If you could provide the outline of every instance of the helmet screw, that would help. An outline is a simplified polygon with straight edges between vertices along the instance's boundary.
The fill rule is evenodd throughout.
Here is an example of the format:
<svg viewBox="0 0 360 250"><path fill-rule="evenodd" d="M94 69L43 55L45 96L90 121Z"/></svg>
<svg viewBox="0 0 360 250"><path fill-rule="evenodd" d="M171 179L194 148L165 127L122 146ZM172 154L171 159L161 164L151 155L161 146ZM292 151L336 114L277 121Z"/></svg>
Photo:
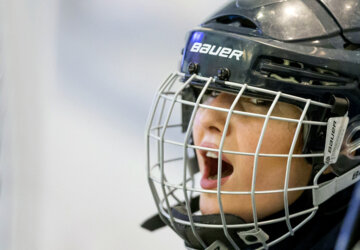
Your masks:
<svg viewBox="0 0 360 250"><path fill-rule="evenodd" d="M188 71L190 74L194 74L198 73L199 68L199 64L197 63L195 63L191 62L188 66Z"/></svg>
<svg viewBox="0 0 360 250"><path fill-rule="evenodd" d="M229 69L227 68L221 68L217 71L217 75L220 80L229 80L231 74Z"/></svg>

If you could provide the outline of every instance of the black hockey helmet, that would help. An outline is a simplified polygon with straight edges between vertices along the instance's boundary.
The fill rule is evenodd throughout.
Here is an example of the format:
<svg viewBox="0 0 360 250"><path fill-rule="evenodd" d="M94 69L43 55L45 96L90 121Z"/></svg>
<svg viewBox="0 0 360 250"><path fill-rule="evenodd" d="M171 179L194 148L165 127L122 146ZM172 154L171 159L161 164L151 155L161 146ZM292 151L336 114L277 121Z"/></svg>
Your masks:
<svg viewBox="0 0 360 250"><path fill-rule="evenodd" d="M269 247L291 235L314 216L320 205L339 192L359 180L360 118L360 2L356 0L341 1L325 0L287 0L238 0L230 3L210 17L197 28L189 32L182 59L180 72L173 73L159 88L148 123L147 132L148 160L148 178L161 219L185 240L187 246L192 248L221 247L240 248ZM219 110L228 113L228 117L234 114L260 117L266 120L272 119L298 123L298 131L303 127L304 143L302 155L285 154L276 156L263 154L259 156L283 157L303 157L313 165L313 180L301 190L310 190L311 204L292 207L287 204L286 192L292 191L287 187L277 192L284 192L285 214L262 221L257 221L255 208L253 223L246 223L240 218L231 214L225 214L221 207L221 184L214 191L219 199L220 215L204 215L194 214L198 208L195 194L209 192L196 186L197 163L189 149L204 149L192 143L191 134L195 113L200 108L216 109L200 102L205 95L214 92L232 93L239 98L245 96L270 101L274 105L279 101L293 104L304 110L300 119L294 119L272 116L270 111L266 116L227 109ZM271 232L271 225L284 222L285 228L279 236ZM319 181L321 175L331 165L334 176L324 182ZM181 108L182 116L180 123L172 122L177 105ZM226 152L235 154L259 157L258 152ZM177 162L182 175L174 174L171 169ZM251 192L242 192L253 198L257 193L253 188ZM180 155L176 155L171 147L180 147ZM216 152L220 155L225 152L221 147ZM221 173L222 165L220 160L217 171ZM170 131L179 128L176 136ZM153 149L157 153L155 158L151 157ZM256 176L256 163L253 170ZM232 195L241 195L238 191Z"/></svg>

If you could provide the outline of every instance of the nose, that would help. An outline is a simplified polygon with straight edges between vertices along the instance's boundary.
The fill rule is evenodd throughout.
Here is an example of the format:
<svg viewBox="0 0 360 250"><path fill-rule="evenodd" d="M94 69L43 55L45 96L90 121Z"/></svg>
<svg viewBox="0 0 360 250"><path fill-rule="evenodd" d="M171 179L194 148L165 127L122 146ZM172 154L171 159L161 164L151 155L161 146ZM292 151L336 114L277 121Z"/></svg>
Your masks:
<svg viewBox="0 0 360 250"><path fill-rule="evenodd" d="M201 108L198 112L196 118L197 122L205 132L216 134L221 136L224 131L224 129L228 113L223 111L215 110L207 108ZM223 93L213 98L205 104L209 106L229 109L231 105L234 98L231 95ZM230 119L228 128L226 132L227 137L231 133L232 127L232 123Z"/></svg>

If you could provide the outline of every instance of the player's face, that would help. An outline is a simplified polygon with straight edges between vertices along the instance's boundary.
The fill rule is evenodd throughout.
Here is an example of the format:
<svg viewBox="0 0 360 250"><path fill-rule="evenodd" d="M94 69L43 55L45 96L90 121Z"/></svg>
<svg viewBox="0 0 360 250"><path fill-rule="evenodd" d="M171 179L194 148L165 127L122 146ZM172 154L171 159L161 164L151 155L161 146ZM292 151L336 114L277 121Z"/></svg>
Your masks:
<svg viewBox="0 0 360 250"><path fill-rule="evenodd" d="M255 153L265 118L259 118L233 114L230 121L224 144L223 150ZM251 191L254 162L255 157L223 153L221 191ZM219 148L220 142L226 119L228 113L207 109L199 109L194 122L193 133L195 145L212 148ZM258 157L255 191L278 190L284 189L288 157ZM260 149L260 153L271 154L288 154L293 140L297 124L284 121L270 119ZM217 156L202 150L196 150L199 165L202 176L200 185L204 189L217 190ZM238 215L248 222L253 220L251 200L251 195L222 194L222 203L224 212ZM267 194L256 194L255 199L258 218L262 218L284 209L284 192ZM289 188L307 186L311 173L311 166L302 158L292 158L288 186ZM242 97L234 109L248 112L266 114L271 104L266 102L255 104L254 99ZM200 208L203 214L214 214L219 213L218 200L216 194L202 193L200 199ZM278 102L272 112L272 116L277 116L298 119L302 112L295 106L286 103ZM210 98L205 102L209 105L224 108L230 108L235 96L230 94L222 93L216 97ZM301 195L302 191L290 191L288 195L288 203L291 204ZM293 154L301 154L302 142L302 134L301 132Z"/></svg>

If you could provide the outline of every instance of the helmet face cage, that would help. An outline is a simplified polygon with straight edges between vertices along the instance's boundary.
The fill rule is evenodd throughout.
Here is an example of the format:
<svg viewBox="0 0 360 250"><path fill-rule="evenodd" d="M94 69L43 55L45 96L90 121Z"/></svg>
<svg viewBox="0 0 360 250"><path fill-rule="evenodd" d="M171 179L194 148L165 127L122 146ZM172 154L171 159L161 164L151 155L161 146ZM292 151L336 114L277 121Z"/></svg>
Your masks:
<svg viewBox="0 0 360 250"><path fill-rule="evenodd" d="M359 73L360 59L358 34L359 22L359 9L356 0L345 3L325 0L317 1L244 0L231 2L189 33L183 52L180 72L172 73L158 89L148 120L146 131L148 181L161 219L177 233L190 249L266 249L276 244L288 246L287 238L294 234L315 216L314 223L322 212L319 206L327 207L326 201L360 179L360 102ZM214 113L221 114L221 129L217 132L215 145L207 145L197 138L197 127L203 114L204 120ZM245 125L239 121L256 120L256 130L249 126L249 131L236 130L240 133L254 133L250 147L232 147L231 128ZM229 211L228 197L242 206L246 205L246 219L237 209ZM211 197L211 204L216 206L215 212L203 211L203 204L199 204L204 197ZM275 124L286 124L292 128L285 140L283 131L274 132ZM264 215L262 211L264 200L270 204L280 203L280 207ZM282 104L297 108L292 114L276 112ZM245 109L249 101L256 104L267 103L260 109ZM232 159L250 159L238 169L238 162L229 162L227 156ZM215 103L225 96L231 98L222 106ZM300 179L306 169L307 181L297 182L292 181ZM271 167L281 170L277 176L270 172ZM343 16L343 4L351 6ZM270 145L285 145L279 151ZM242 137L244 143L250 143L249 137ZM204 187L204 178L212 184ZM306 225L298 234L308 229ZM271 143L268 134L273 135ZM265 179L267 185L260 185ZM214 98L206 101L207 96Z"/></svg>
<svg viewBox="0 0 360 250"><path fill-rule="evenodd" d="M160 216L164 222L183 238L188 246L194 248L206 248L210 246L225 246L236 249L248 246L266 249L292 235L315 215L319 205L335 194L358 180L354 177L360 169L357 167L340 176L324 182L320 181L322 174L333 162L324 161L325 152L315 153L303 152L299 154L295 150L298 141L302 140L301 136L309 127L327 131L328 123L321 117L309 119L308 110L321 110L325 113L333 109L333 105L276 91L228 81L219 82L215 79L194 74L190 76L177 72L171 74L158 89L148 121L146 134L147 146L147 167L149 184ZM255 151L251 152L240 152L224 148L230 121L233 116L253 117L263 120ZM200 109L226 113L226 117L218 147L214 148L197 145L193 142L193 130L196 114ZM224 164L222 159L225 154L252 157L253 159L252 169L251 186L249 190L222 190L222 177ZM296 128L288 152L282 155L277 152L267 153L261 152L261 148L267 128L272 120L295 124ZM269 158L281 158L286 159L286 169L282 188L260 190L256 188L259 161L260 157ZM195 150L214 152L217 156L217 187L212 189L204 189L199 186L199 176ZM234 220L223 210L223 195L232 196L251 196L252 218L250 222ZM289 182L292 169L292 161L297 158L309 159L318 163L318 170L314 172L308 185L302 186L291 186ZM280 194L283 196L283 211L276 213L277 217L258 218L256 197L260 195ZM230 107L226 108L213 106L203 102L205 95L213 89L214 84L222 85L226 88L231 88L234 98ZM198 202L195 198L204 193L216 195L219 210L219 214L215 215L208 220L201 220L201 215L194 210ZM266 113L257 113L236 109L236 105L242 100L251 96L264 97L270 104ZM301 114L298 118L278 116L273 114L274 108L280 101L296 105L301 108ZM291 192L306 192L312 194L312 204L293 211L288 197ZM267 228L281 223L284 229L281 234L274 235ZM197 94L192 98L188 98L187 91L191 88L197 88ZM184 109L192 111L187 119L179 113ZM339 118L346 129L347 115ZM219 235L219 231L223 233L222 238L214 235ZM340 134L338 141L343 142ZM352 146L360 143L353 141ZM181 207L180 213L176 207ZM211 237L207 237L207 231ZM323 150L327 145L323 145Z"/></svg>

